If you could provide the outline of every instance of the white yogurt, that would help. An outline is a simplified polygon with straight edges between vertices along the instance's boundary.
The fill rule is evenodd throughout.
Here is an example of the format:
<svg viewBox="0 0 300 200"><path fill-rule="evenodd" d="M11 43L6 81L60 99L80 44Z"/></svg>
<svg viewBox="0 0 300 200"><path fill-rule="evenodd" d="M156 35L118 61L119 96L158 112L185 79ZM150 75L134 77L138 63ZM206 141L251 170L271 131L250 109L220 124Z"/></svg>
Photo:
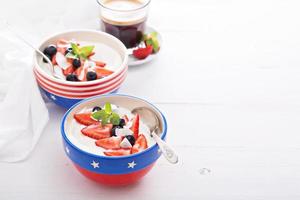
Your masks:
<svg viewBox="0 0 300 200"><path fill-rule="evenodd" d="M106 63L105 69L112 70L110 71L115 71L121 66L122 62L122 58L120 54L116 50L109 46L105 44L101 43L85 41L77 41L74 43L80 43L80 46L95 46L94 50L93 50L95 53L96 54L90 57L90 58L97 61L101 61L105 63ZM39 63L39 65L47 74L52 75L52 74L48 65L48 64L43 62L41 57L38 63Z"/></svg>
<svg viewBox="0 0 300 200"><path fill-rule="evenodd" d="M87 152L98 155L104 155L103 151L106 149L96 146L95 143L96 140L88 137L82 134L81 131L85 126L80 124L74 119L71 120L70 127L66 131L66 135L67 137L70 141L72 143L79 148ZM151 138L150 133L150 131L147 125L140 119L139 124L139 133L142 133L146 138L148 146L148 148L154 145L155 141ZM112 110L120 115L120 117L125 116L126 114L130 121L134 116L128 109L120 107L118 107ZM86 108L81 111L82 113L86 112L90 112L91 109Z"/></svg>

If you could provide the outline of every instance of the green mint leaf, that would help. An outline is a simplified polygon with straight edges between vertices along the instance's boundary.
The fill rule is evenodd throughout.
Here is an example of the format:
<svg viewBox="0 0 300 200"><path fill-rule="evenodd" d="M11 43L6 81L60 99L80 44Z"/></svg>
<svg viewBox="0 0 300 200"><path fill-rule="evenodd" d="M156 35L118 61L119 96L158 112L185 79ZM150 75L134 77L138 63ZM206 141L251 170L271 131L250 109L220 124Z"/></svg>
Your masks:
<svg viewBox="0 0 300 200"><path fill-rule="evenodd" d="M80 52L79 57L85 60L87 59L87 55L86 57L85 54L81 53Z"/></svg>
<svg viewBox="0 0 300 200"><path fill-rule="evenodd" d="M99 120L103 120L101 119L107 115L107 113L103 110L102 110L92 113L92 118L99 121Z"/></svg>
<svg viewBox="0 0 300 200"><path fill-rule="evenodd" d="M104 125L108 124L109 123L109 119L110 115L106 115L108 114L104 115L101 119L101 124Z"/></svg>
<svg viewBox="0 0 300 200"><path fill-rule="evenodd" d="M110 116L110 123L112 123L114 125L119 125L120 123L120 118L118 114L116 113L112 113Z"/></svg>
<svg viewBox="0 0 300 200"><path fill-rule="evenodd" d="M105 103L104 108L103 110L100 110L92 113L92 118L96 120L101 121L101 124L104 125L109 124L107 123L112 123L114 125L119 125L120 121L120 116L116 113L112 112L111 104L109 103Z"/></svg>
<svg viewBox="0 0 300 200"><path fill-rule="evenodd" d="M85 47L81 47L80 50L80 54L81 56L86 58L87 57L93 52L95 46L83 46Z"/></svg>
<svg viewBox="0 0 300 200"><path fill-rule="evenodd" d="M71 43L72 50L73 54L77 55L75 56L80 56L80 52L81 54L79 46L77 44L73 43Z"/></svg>
<svg viewBox="0 0 300 200"><path fill-rule="evenodd" d="M107 114L111 114L112 112L111 104L109 103L105 103L104 108L104 109Z"/></svg>

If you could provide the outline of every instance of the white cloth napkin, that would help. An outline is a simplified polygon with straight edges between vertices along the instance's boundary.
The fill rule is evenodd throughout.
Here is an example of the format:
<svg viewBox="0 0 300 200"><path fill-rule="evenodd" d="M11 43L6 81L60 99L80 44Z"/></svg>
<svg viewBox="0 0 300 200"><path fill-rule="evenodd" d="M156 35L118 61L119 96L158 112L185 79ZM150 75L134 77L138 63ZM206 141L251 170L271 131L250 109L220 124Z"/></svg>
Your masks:
<svg viewBox="0 0 300 200"><path fill-rule="evenodd" d="M0 42L1 46L0 51L0 161L5 162L16 162L26 159L32 151L37 143L40 136L49 119L48 111L40 93L33 75L32 68L32 56L33 50L27 47L7 30L0 30Z"/></svg>
<svg viewBox="0 0 300 200"><path fill-rule="evenodd" d="M48 111L41 97L32 73L32 52L34 51L26 46L11 33L5 29L5 19L9 19L9 22L19 29L21 35L26 34L25 38L33 42L55 32L71 28L99 28L98 21L98 12L97 3L93 1L86 2L85 4L73 4L71 0L67 0L69 7L58 7L55 11L51 10L42 20L39 16L45 16L45 10L35 10L35 15L31 16L26 15L24 18L15 18L14 15L19 12L10 12L11 9L6 8L1 10L0 26L0 162L15 162L23 160L27 158L33 150L49 119ZM47 7L47 2L43 1L37 1L33 2L24 2L24 6L19 6L18 8L12 7L12 9L25 9L22 7ZM85 11L91 8L95 9L87 13ZM74 10L76 10L76 14L74 16Z"/></svg>

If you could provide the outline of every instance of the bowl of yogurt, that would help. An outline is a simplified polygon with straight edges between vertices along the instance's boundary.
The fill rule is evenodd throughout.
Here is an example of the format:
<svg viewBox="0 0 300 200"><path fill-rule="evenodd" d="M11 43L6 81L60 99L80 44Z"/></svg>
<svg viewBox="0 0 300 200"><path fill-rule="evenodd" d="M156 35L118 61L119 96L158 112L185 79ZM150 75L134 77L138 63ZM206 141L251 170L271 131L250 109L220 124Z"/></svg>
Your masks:
<svg viewBox="0 0 300 200"><path fill-rule="evenodd" d="M152 110L157 116L159 120L159 135L164 141L167 133L167 123L163 114L152 104L142 99L132 96L115 94L92 97L82 101L75 105L67 111L63 118L61 125L61 131L64 149L67 156L73 163L76 169L85 176L99 183L110 185L126 185L131 184L139 180L151 170L157 160L161 155L158 146L154 140L150 135L150 130L143 118L138 115L131 114L131 110L138 107L146 107Z"/></svg>
<svg viewBox="0 0 300 200"><path fill-rule="evenodd" d="M76 103L83 99L98 95L114 93L120 88L126 77L128 68L127 66L128 58L126 46L116 38L104 32L92 30L70 30L49 36L37 47L52 61L53 69L43 57L36 53L33 60L34 66L34 74L38 84L42 91L53 101L57 104L66 108L69 108Z"/></svg>

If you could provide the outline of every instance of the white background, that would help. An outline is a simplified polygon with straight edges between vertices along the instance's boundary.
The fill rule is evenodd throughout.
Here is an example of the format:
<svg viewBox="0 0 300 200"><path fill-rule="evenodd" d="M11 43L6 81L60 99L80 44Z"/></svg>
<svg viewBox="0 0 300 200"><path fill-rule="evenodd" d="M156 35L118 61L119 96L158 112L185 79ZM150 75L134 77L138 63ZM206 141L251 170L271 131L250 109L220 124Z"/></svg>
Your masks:
<svg viewBox="0 0 300 200"><path fill-rule="evenodd" d="M169 124L168 139L178 152L181 161L176 165L170 165L162 157L153 170L139 183L128 187L116 188L104 187L84 178L77 172L64 154L59 130L60 120L65 111L48 102L51 120L34 152L26 162L12 164L0 164L0 200L27 199L70 199L74 200L103 199L133 200L138 199L203 199L222 200L249 199L292 200L300 199L300 129L299 125L300 117L300 14L298 1L286 0L184 0L153 0L148 23L157 28L162 35L164 41L162 50L156 60L146 65L130 68L128 77L120 92L144 98L156 104L165 114ZM36 0L16 1L0 0L0 17L8 19L34 39L39 40L48 34L69 28L98 28L97 20L98 12L97 3L93 0Z"/></svg>

